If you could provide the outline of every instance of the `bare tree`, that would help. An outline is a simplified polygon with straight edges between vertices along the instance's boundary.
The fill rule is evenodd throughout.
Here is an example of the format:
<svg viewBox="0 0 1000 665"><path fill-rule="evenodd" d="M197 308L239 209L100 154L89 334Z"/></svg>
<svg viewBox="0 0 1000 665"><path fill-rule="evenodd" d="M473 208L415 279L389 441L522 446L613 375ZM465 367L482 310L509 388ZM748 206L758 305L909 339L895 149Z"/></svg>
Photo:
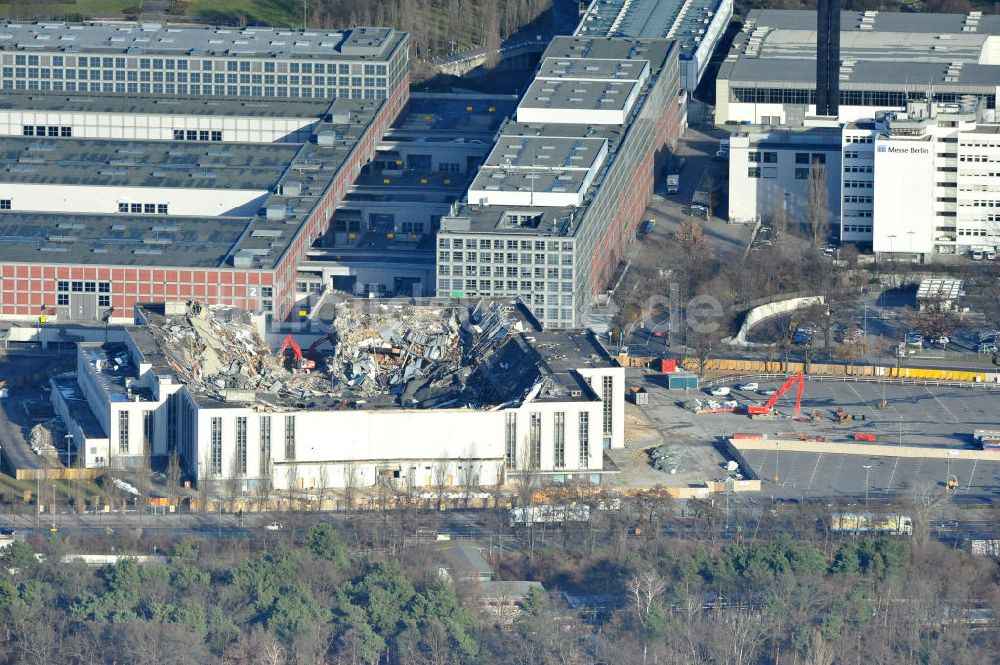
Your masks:
<svg viewBox="0 0 1000 665"><path fill-rule="evenodd" d="M830 220L829 205L829 196L827 184L827 173L825 164L815 163L810 167L809 174L807 197L807 220L811 233L812 248L817 248L828 232Z"/></svg>
<svg viewBox="0 0 1000 665"><path fill-rule="evenodd" d="M322 462L318 468L317 475L316 493L318 500L318 509L323 511L325 501L330 491L330 482L328 465Z"/></svg>
<svg viewBox="0 0 1000 665"><path fill-rule="evenodd" d="M168 492L172 498L176 499L180 492L180 483L182 472L179 452L175 449L170 454L168 460L166 483Z"/></svg>
<svg viewBox="0 0 1000 665"><path fill-rule="evenodd" d="M465 503L467 508L473 494L479 492L480 486L481 464L477 461L467 460L461 467L459 475L459 481L463 488L465 499Z"/></svg>
<svg viewBox="0 0 1000 665"><path fill-rule="evenodd" d="M231 460L229 473L224 482L225 495L230 512L235 511L237 503L242 496L243 490L244 474L236 455L233 455Z"/></svg>
<svg viewBox="0 0 1000 665"><path fill-rule="evenodd" d="M286 492L291 506L293 499L298 496L299 492L300 477L298 464L293 461L286 464L285 468Z"/></svg>
<svg viewBox="0 0 1000 665"><path fill-rule="evenodd" d="M258 510L262 511L267 509L274 489L272 462L268 461L263 464L255 486L255 496Z"/></svg>
<svg viewBox="0 0 1000 665"><path fill-rule="evenodd" d="M443 504L448 487L453 484L453 479L449 473L450 463L446 453L434 465L433 475L436 499L436 507L439 511L443 508Z"/></svg>
<svg viewBox="0 0 1000 665"><path fill-rule="evenodd" d="M641 626L645 629L650 614L657 605L660 597L667 587L665 579L650 567L642 571L636 573L625 582L626 589L634 605L636 616Z"/></svg>
<svg viewBox="0 0 1000 665"><path fill-rule="evenodd" d="M776 241L781 239L787 234L788 224L788 214L784 192L776 190L772 198L771 205L771 226L773 230L773 236Z"/></svg>
<svg viewBox="0 0 1000 665"><path fill-rule="evenodd" d="M360 485L360 474L357 465L353 462L348 462L344 464L343 473L343 492L347 511L353 510L356 495Z"/></svg>
<svg viewBox="0 0 1000 665"><path fill-rule="evenodd" d="M911 330L924 336L929 342L954 335L961 323L957 314L947 301L940 297L925 300L919 309L910 309L904 313L904 319Z"/></svg>

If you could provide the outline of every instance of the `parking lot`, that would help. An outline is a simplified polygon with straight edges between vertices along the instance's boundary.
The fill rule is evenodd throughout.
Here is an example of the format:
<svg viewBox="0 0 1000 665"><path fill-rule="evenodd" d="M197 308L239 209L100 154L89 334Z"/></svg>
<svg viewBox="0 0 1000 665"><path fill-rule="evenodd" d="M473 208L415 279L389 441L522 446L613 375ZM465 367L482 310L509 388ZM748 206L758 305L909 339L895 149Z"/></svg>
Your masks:
<svg viewBox="0 0 1000 665"><path fill-rule="evenodd" d="M877 443L952 448L976 448L972 435L975 429L1000 429L1000 391L981 386L943 386L855 381L805 381L801 414L816 417L808 422L794 421L794 389L779 398L775 410L782 417L772 420L752 419L742 413L696 414L682 406L686 400L708 397L705 390L667 391L661 377L630 370L629 383L642 383L649 392L649 405L642 408L667 439L699 440L699 446L711 446L738 432L757 433L793 438L800 435L825 437L829 441L852 441L857 433L874 434ZM789 498L814 496L863 495L865 485L864 466L869 465L869 491L894 494L946 481L949 472L958 475L963 497L1000 495L1000 453L997 463L960 460L922 459L828 454L763 451L749 451L744 455L755 475L764 480L763 494ZM757 391L734 390L728 397L741 405L764 404L769 398ZM760 392L776 389L784 379L744 377L758 383ZM836 416L839 408L855 418L842 423ZM887 405L882 408L883 393Z"/></svg>

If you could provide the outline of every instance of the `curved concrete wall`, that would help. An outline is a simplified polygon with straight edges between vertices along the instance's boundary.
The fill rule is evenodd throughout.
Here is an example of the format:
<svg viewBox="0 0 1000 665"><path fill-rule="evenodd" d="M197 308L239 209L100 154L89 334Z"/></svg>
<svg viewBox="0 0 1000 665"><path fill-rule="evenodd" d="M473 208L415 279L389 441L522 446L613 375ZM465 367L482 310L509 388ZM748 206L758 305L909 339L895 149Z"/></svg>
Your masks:
<svg viewBox="0 0 1000 665"><path fill-rule="evenodd" d="M762 305L754 308L749 311L739 331L735 337L724 340L726 343L737 346L747 346L746 336L753 327L764 320L817 304L824 303L824 296L808 296L779 301Z"/></svg>

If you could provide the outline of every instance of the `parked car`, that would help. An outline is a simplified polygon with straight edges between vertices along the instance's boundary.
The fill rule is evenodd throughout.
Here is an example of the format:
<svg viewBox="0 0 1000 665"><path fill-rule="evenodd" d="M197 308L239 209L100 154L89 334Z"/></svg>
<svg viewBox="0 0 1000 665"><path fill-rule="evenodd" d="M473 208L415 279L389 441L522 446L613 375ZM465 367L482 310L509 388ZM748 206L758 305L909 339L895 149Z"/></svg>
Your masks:
<svg viewBox="0 0 1000 665"><path fill-rule="evenodd" d="M667 333L661 330L657 330L652 332L652 336L660 338L661 337L665 337Z"/></svg>
<svg viewBox="0 0 1000 665"><path fill-rule="evenodd" d="M923 335L915 332L908 332L905 336L904 340L906 344L919 347L923 345L924 339Z"/></svg>
<svg viewBox="0 0 1000 665"><path fill-rule="evenodd" d="M950 338L947 336L939 336L933 340L932 339L933 343L942 346L947 346L950 342Z"/></svg>
<svg viewBox="0 0 1000 665"><path fill-rule="evenodd" d="M768 389L761 389L757 391L760 395L769 397L775 395L778 390L771 388Z"/></svg>
<svg viewBox="0 0 1000 665"><path fill-rule="evenodd" d="M717 386L709 390L710 395L719 397L723 396L727 396L731 393L731 389L726 386Z"/></svg>
<svg viewBox="0 0 1000 665"><path fill-rule="evenodd" d="M283 524L278 522L273 522L266 525L265 529L269 531L276 531L283 530L284 528Z"/></svg>
<svg viewBox="0 0 1000 665"><path fill-rule="evenodd" d="M742 391L755 391L759 389L759 384L756 382L748 382L748 383L737 385L735 389Z"/></svg>

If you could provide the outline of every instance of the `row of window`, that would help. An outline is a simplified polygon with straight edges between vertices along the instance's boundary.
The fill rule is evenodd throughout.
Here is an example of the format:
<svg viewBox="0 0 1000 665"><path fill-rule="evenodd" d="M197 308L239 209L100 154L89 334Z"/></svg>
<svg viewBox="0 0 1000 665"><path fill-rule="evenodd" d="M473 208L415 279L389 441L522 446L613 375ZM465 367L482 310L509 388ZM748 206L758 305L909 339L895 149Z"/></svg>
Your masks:
<svg viewBox="0 0 1000 665"><path fill-rule="evenodd" d="M136 203L118 202L118 213L145 214L151 214L168 215L168 204L164 203Z"/></svg>
<svg viewBox="0 0 1000 665"><path fill-rule="evenodd" d="M573 287L572 282L517 281L513 280L499 280L457 279L450 280L446 278L438 279L438 285L439 289L470 290L480 290L487 291L492 290L513 292L530 291L545 291L551 293L573 293Z"/></svg>
<svg viewBox="0 0 1000 665"><path fill-rule="evenodd" d="M852 210L850 211L845 211L844 216L846 218L866 218L870 219L873 215L873 210Z"/></svg>
<svg viewBox="0 0 1000 665"><path fill-rule="evenodd" d="M480 277L519 277L541 279L564 279L569 280L573 279L573 268L560 269L556 268L545 269L541 268L520 268L510 267L504 268L498 267L494 270L491 266L468 266L439 264L438 275L445 275Z"/></svg>
<svg viewBox="0 0 1000 665"><path fill-rule="evenodd" d="M53 137L72 137L72 127L68 126L53 126L31 125L22 125L22 136Z"/></svg>
<svg viewBox="0 0 1000 665"><path fill-rule="evenodd" d="M842 226L844 233L872 233L872 225L844 224Z"/></svg>
<svg viewBox="0 0 1000 665"><path fill-rule="evenodd" d="M755 167L750 167L748 170L748 178L759 178L772 179L777 178L777 167L767 167L763 168Z"/></svg>
<svg viewBox="0 0 1000 665"><path fill-rule="evenodd" d="M844 173L873 173L873 166L869 164L870 165L844 165Z"/></svg>
<svg viewBox="0 0 1000 665"><path fill-rule="evenodd" d="M527 457L525 469L536 469L541 467L541 427L542 413L533 411L529 416L529 430L527 440L527 450L522 451ZM554 412L553 417L553 466L557 469L566 468L565 439L566 416L565 412ZM517 413L507 413L505 423L505 466L509 469L518 469L518 460ZM580 467L585 469L588 465L590 453L589 440L590 435L589 412L579 412L577 425L579 446L578 450Z"/></svg>
<svg viewBox="0 0 1000 665"><path fill-rule="evenodd" d="M182 84L241 84L291 86L364 87L386 87L386 79L382 77L366 76L324 76L273 74L211 74L138 71L110 71L62 69L42 69L38 70L4 67L0 73L4 79L12 80L37 79L41 81L81 81L177 83Z"/></svg>
<svg viewBox="0 0 1000 665"><path fill-rule="evenodd" d="M845 151L843 155L845 159L871 159L872 156L871 153L855 151Z"/></svg>
<svg viewBox="0 0 1000 665"><path fill-rule="evenodd" d="M988 140L964 140L959 144L963 147L981 147L995 148L1000 147L1000 142Z"/></svg>
<svg viewBox="0 0 1000 665"><path fill-rule="evenodd" d="M285 72L311 74L335 73L348 74L352 71L369 75L386 75L388 67L384 64L354 64L353 71L350 63L322 63L255 60L229 60L154 58L99 57L95 56L32 55L16 54L13 60L13 65L32 67L46 66L57 67L82 67L110 69L138 68L142 70L172 70L185 71L189 70L239 72L263 71L268 72ZM4 64L12 64L8 53L3 59Z"/></svg>
<svg viewBox="0 0 1000 665"><path fill-rule="evenodd" d="M856 180L844 180L843 187L846 188L859 188L872 189L872 181Z"/></svg>
<svg viewBox="0 0 1000 665"><path fill-rule="evenodd" d="M487 252L465 251L455 251L451 252L444 250L438 252L439 262L495 263L504 263L528 265L556 265L561 264L567 266L573 265L573 257L570 253L561 255L538 253L533 255L528 253L517 254L513 252L495 252L491 254Z"/></svg>
<svg viewBox="0 0 1000 665"><path fill-rule="evenodd" d="M873 204L873 197L869 195L846 195L843 199L844 203Z"/></svg>
<svg viewBox="0 0 1000 665"><path fill-rule="evenodd" d="M220 130L191 130L175 129L173 132L173 139L177 141L206 141L221 142L223 139L223 132Z"/></svg>
<svg viewBox="0 0 1000 665"><path fill-rule="evenodd" d="M134 94L201 95L205 96L307 98L325 99L335 97L345 99L357 99L374 100L387 98L386 88L346 88L265 86L253 85L204 85L180 83L94 83L68 81L30 81L3 79L2 90L14 90Z"/></svg>
<svg viewBox="0 0 1000 665"><path fill-rule="evenodd" d="M958 229L957 234L958 236L979 237L983 237L987 236L987 231L984 229Z"/></svg>
<svg viewBox="0 0 1000 665"><path fill-rule="evenodd" d="M975 163L994 163L1000 161L996 155L963 154L958 157L960 162Z"/></svg>
<svg viewBox="0 0 1000 665"><path fill-rule="evenodd" d="M769 151L762 152L754 151L750 151L748 154L748 161L755 163L777 163L777 152Z"/></svg>
<svg viewBox="0 0 1000 665"><path fill-rule="evenodd" d="M12 210L12 199L0 199L0 210Z"/></svg>
<svg viewBox="0 0 1000 665"><path fill-rule="evenodd" d="M545 250L571 252L573 247L571 242L548 241L510 240L470 239L439 237L438 242L438 249L477 249L504 249L513 250L517 249L541 251Z"/></svg>
<svg viewBox="0 0 1000 665"><path fill-rule="evenodd" d="M1000 200L994 199L976 199L971 201L964 201L958 204L963 207L985 207L992 208L1000 206Z"/></svg>
<svg viewBox="0 0 1000 665"><path fill-rule="evenodd" d="M845 143L850 144L872 144L874 140L873 136L869 135L864 136L849 136L845 137Z"/></svg>
<svg viewBox="0 0 1000 665"><path fill-rule="evenodd" d="M826 164L826 155L823 153L813 153L797 152L795 155L795 163L808 165L817 164Z"/></svg>
<svg viewBox="0 0 1000 665"><path fill-rule="evenodd" d="M247 417L235 417L235 444L231 470L233 475L247 475ZM217 476L223 474L222 457L222 417L212 417L210 423L210 441L209 474ZM270 469L269 464L271 452L271 416L260 416L260 434L259 438L260 454L260 475L266 475ZM285 459L292 462L296 458L295 415L285 415Z"/></svg>
<svg viewBox="0 0 1000 665"><path fill-rule="evenodd" d="M732 87L730 101L748 103L794 104L802 105L815 104L816 90L805 89ZM872 106L881 108L898 107L905 107L907 101L925 101L927 93L877 90L840 90L839 101L841 106ZM943 102L958 102L963 95L956 93L934 92L932 101ZM982 95L986 102L988 108L995 108L995 95Z"/></svg>

